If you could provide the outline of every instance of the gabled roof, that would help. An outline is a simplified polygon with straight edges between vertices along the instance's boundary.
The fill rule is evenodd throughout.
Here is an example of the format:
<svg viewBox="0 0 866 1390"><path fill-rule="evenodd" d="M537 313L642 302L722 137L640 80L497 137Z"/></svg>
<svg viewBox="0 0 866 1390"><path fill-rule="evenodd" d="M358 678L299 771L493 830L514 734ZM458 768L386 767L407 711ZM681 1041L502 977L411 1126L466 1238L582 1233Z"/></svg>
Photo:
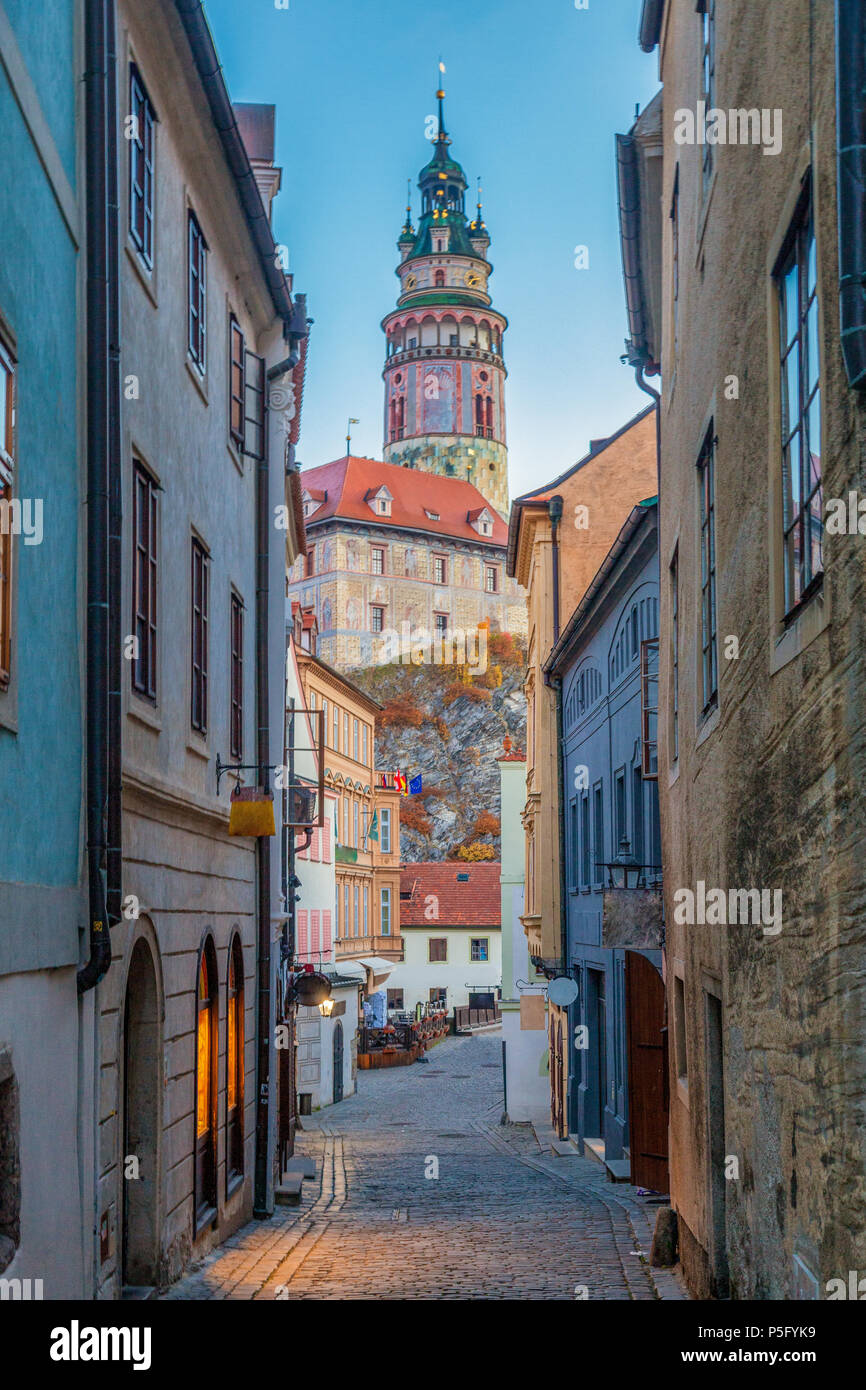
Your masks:
<svg viewBox="0 0 866 1390"><path fill-rule="evenodd" d="M308 532L324 521L335 517L371 525L412 529L505 548L507 537L505 521L473 484L467 481L364 458L349 456L318 467L305 469L301 476L306 489L326 492L326 501L306 521ZM371 514L368 500L383 488L387 489L392 501L390 517ZM480 538L469 519L470 514L477 516L483 509L489 512L493 525L491 537ZM428 516L430 510L440 513L437 521Z"/></svg>
<svg viewBox="0 0 866 1390"><path fill-rule="evenodd" d="M549 483L534 491L513 499L508 530L507 573L513 577L523 511L527 508L543 509L555 494L558 487L590 462L594 462L615 442L655 410L655 404L651 403L602 442L595 441L594 446L577 462Z"/></svg>
<svg viewBox="0 0 866 1390"><path fill-rule="evenodd" d="M431 929L457 926L501 928L500 862L467 863L459 861L406 863L401 868L400 891L400 928L416 926ZM431 894L436 898L438 917L429 917Z"/></svg>

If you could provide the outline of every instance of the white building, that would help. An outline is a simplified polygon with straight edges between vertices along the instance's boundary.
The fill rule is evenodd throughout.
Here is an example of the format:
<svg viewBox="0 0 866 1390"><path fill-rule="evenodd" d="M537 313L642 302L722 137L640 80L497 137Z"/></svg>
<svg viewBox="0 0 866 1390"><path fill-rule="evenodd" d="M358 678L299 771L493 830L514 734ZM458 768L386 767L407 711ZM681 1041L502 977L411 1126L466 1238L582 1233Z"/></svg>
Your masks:
<svg viewBox="0 0 866 1390"><path fill-rule="evenodd" d="M450 861L404 864L401 869L400 905L404 947L403 960L395 966L387 985L388 1009L413 1013L417 1005L443 999L449 1011L461 1006L494 1007L501 987L500 864Z"/></svg>

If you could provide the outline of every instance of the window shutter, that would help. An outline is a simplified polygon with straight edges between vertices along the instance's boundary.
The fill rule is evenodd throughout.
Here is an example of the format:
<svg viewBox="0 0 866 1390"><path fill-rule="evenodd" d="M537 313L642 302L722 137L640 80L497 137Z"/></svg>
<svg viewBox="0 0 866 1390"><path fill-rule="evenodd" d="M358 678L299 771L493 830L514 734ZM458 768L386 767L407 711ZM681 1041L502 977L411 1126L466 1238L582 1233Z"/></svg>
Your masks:
<svg viewBox="0 0 866 1390"><path fill-rule="evenodd" d="M265 430L264 425L265 403L265 363L263 358L245 348L244 357L244 425L243 454L257 461L261 461L264 457Z"/></svg>

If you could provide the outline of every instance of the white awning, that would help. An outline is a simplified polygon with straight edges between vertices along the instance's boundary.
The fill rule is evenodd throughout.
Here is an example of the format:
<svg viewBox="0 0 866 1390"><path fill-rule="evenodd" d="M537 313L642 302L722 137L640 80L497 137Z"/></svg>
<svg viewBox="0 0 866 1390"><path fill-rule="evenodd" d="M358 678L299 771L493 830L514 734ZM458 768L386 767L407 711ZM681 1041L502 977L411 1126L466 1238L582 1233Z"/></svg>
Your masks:
<svg viewBox="0 0 866 1390"><path fill-rule="evenodd" d="M389 977L398 962L387 960L376 956L360 959L359 963L370 972L374 986L380 984Z"/></svg>

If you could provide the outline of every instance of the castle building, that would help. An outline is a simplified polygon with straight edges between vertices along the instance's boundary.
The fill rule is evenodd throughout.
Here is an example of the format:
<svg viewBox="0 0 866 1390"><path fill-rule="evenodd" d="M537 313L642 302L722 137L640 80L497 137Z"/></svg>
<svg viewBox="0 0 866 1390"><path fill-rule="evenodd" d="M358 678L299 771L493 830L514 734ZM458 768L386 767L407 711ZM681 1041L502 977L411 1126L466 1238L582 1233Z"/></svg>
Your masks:
<svg viewBox="0 0 866 1390"><path fill-rule="evenodd" d="M438 127L432 158L420 173L421 214L417 229L413 226L411 204L398 242L400 290L396 308L381 322L388 343L385 369L384 459L389 463L470 481L501 514L508 515L508 493L503 344L507 318L492 307L488 282L493 268L487 257L491 238L482 217L480 186L475 217L469 222L465 211L466 177L462 168L449 154L450 140L444 124L444 91L438 91Z"/></svg>
<svg viewBox="0 0 866 1390"><path fill-rule="evenodd" d="M492 267L486 256L491 241L478 204L473 221L465 216L466 175L450 155L441 92L433 157L418 176L423 208L416 230L410 207L398 242L400 290L397 306L382 322L386 337L384 462L350 456L302 472L303 504L309 551L287 573L287 618L291 626L293 602L317 618L319 653L342 671L389 658L384 639L396 633L404 646L406 633L450 638L456 653L478 646L478 627L525 636L528 619L520 585L506 574L508 485L502 340L508 320L492 308L488 287Z"/></svg>
<svg viewBox="0 0 866 1390"><path fill-rule="evenodd" d="M478 624L487 623L490 630L526 634L526 606L520 585L506 574L507 527L498 513L471 483L455 478L439 477L364 458L349 457L301 473L302 493L308 552L289 569L287 584L289 622L294 604L317 618L317 650L326 661L342 670L395 659L393 641L425 634L449 639L456 651L462 642L471 665L478 643Z"/></svg>

